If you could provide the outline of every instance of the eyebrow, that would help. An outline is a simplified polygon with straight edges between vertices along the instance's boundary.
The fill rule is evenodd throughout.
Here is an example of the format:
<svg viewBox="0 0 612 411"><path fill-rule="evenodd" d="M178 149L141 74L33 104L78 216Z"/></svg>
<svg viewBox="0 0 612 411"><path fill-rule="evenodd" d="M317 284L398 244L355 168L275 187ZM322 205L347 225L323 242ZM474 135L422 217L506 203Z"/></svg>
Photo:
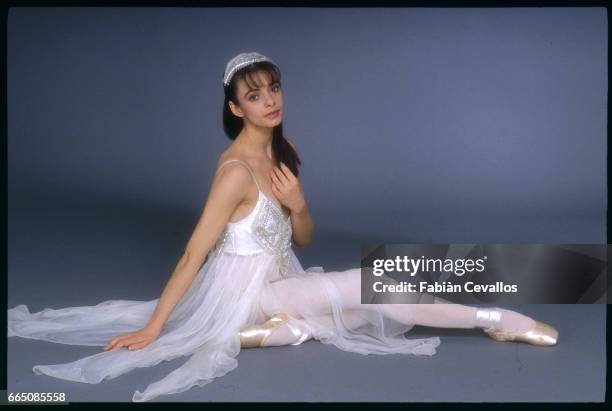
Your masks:
<svg viewBox="0 0 612 411"><path fill-rule="evenodd" d="M245 97L251 92L261 89L260 87L255 87L257 88L249 88L249 90L244 94L244 98ZM269 87L279 84L281 84L277 81L275 81L270 84L269 83Z"/></svg>

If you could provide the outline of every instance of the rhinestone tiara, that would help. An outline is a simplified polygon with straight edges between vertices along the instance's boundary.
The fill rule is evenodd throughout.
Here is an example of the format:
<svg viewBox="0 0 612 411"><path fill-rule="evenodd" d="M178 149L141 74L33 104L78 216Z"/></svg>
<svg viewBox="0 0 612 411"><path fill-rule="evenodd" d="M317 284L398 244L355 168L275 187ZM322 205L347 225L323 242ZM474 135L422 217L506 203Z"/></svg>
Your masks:
<svg viewBox="0 0 612 411"><path fill-rule="evenodd" d="M228 85L236 71L246 66L257 62L266 61L275 64L271 59L259 53L255 52L249 52L247 53L241 53L234 57L227 63L225 71L223 78L223 83L226 87Z"/></svg>

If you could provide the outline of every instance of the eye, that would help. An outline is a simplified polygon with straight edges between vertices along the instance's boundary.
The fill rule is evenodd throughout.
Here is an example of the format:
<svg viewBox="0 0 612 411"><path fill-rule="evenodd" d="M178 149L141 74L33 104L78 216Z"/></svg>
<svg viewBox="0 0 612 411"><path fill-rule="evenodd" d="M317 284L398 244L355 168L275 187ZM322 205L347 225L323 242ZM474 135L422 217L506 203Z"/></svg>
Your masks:
<svg viewBox="0 0 612 411"><path fill-rule="evenodd" d="M273 90L278 91L280 90L280 84L279 86L278 84L274 86L273 89Z"/></svg>
<svg viewBox="0 0 612 411"><path fill-rule="evenodd" d="M251 94L253 95L249 96L248 100L251 101L255 101L254 98L255 97L259 97L255 94Z"/></svg>

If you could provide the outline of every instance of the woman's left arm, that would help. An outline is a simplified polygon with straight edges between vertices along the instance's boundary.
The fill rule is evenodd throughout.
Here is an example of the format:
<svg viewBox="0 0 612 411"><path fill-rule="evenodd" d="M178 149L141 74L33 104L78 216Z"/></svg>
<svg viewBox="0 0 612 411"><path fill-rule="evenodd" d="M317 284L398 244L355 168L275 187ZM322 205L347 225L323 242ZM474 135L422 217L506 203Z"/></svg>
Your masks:
<svg viewBox="0 0 612 411"><path fill-rule="evenodd" d="M274 167L271 173L272 185L272 189L278 200L290 210L293 235L293 241L298 247L303 248L309 244L313 236L314 230L314 225L304 195L300 179L294 175L291 171L285 164L281 162L280 167Z"/></svg>

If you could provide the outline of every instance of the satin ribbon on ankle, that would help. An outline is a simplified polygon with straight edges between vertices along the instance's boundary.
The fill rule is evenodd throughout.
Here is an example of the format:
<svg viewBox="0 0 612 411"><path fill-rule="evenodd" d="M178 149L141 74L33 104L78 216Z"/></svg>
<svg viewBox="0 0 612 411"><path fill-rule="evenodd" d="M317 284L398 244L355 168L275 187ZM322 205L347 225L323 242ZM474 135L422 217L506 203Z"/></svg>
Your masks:
<svg viewBox="0 0 612 411"><path fill-rule="evenodd" d="M501 328L501 318L502 312L495 308L490 309L477 309L476 314L476 322L478 327L483 328L488 332L498 330Z"/></svg>
<svg viewBox="0 0 612 411"><path fill-rule="evenodd" d="M310 333L297 326L292 323L295 319L285 313L275 313L269 320L262 324L254 325L245 328L240 331L241 343L241 348L261 347L266 346L266 342L273 333L279 328L286 324L296 340L296 342L286 344L295 345L299 345L311 337Z"/></svg>
<svg viewBox="0 0 612 411"><path fill-rule="evenodd" d="M290 319L286 324L289 328L297 340L296 342L289 344L292 345L298 345L310 338L310 333L304 331L300 328L291 323L292 319Z"/></svg>

